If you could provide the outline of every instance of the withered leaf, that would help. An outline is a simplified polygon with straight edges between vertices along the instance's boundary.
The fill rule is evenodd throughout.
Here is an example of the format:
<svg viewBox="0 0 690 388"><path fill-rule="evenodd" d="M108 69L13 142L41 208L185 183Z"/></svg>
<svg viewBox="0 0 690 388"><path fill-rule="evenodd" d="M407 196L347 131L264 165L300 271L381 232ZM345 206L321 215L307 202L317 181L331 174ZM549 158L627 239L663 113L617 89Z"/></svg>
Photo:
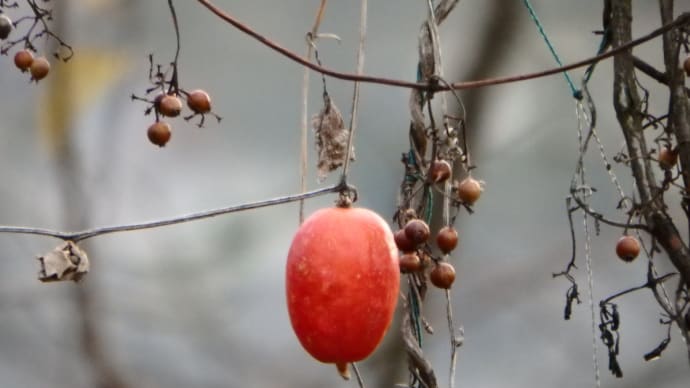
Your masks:
<svg viewBox="0 0 690 388"><path fill-rule="evenodd" d="M319 114L312 116L312 126L315 132L317 153L318 153L318 177L319 181L323 181L330 172L343 165L348 154L347 149L350 130L345 127L342 115L339 110L329 97L325 95L324 100L324 106ZM354 160L354 149L350 154L351 160Z"/></svg>
<svg viewBox="0 0 690 388"><path fill-rule="evenodd" d="M72 241L67 241L43 256L37 258L40 263L40 269L38 275L39 280L43 282L63 281L72 280L76 282L80 280L89 270L90 264L86 253L82 250Z"/></svg>

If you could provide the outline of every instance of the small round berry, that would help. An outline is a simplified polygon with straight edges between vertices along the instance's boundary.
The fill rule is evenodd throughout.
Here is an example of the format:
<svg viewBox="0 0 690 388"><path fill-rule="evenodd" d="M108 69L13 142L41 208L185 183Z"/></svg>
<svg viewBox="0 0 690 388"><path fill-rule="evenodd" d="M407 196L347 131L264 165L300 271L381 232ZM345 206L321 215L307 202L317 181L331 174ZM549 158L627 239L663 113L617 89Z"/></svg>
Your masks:
<svg viewBox="0 0 690 388"><path fill-rule="evenodd" d="M430 230L427 224L423 221L419 219L414 219L405 224L404 231L407 239L415 245L421 244L427 241L430 235Z"/></svg>
<svg viewBox="0 0 690 388"><path fill-rule="evenodd" d="M690 56L688 56L685 60L683 64L683 67L685 71L687 76L690 77Z"/></svg>
<svg viewBox="0 0 690 388"><path fill-rule="evenodd" d="M34 59L32 52L26 49L24 49L17 52L14 57L14 62L17 68L24 72L30 68L32 63Z"/></svg>
<svg viewBox="0 0 690 388"><path fill-rule="evenodd" d="M12 22L10 18L4 14L0 14L0 40L3 40L7 38L11 32L13 28L13 26Z"/></svg>
<svg viewBox="0 0 690 388"><path fill-rule="evenodd" d="M458 198L464 203L468 205L472 205L478 200L481 195L483 189L482 188L480 182L476 180L471 177L467 177L458 184L457 188Z"/></svg>
<svg viewBox="0 0 690 388"><path fill-rule="evenodd" d="M432 164L429 171L429 178L431 182L436 183L440 183L445 181L451 177L452 172L452 168L449 162L445 160L435 160Z"/></svg>
<svg viewBox="0 0 690 388"><path fill-rule="evenodd" d="M169 140L171 136L171 128L169 124L164 122L157 121L148 128L147 135L151 143L152 143L160 147L164 147Z"/></svg>
<svg viewBox="0 0 690 388"><path fill-rule="evenodd" d="M422 262L416 252L407 252L409 253L404 253L400 255L399 260L400 271L403 273L408 273L417 272L423 269Z"/></svg>
<svg viewBox="0 0 690 388"><path fill-rule="evenodd" d="M454 267L450 264L446 262L438 262L435 266L430 273L430 279L433 285L439 288L444 289L449 289L452 285L455 279L455 271Z"/></svg>
<svg viewBox="0 0 690 388"><path fill-rule="evenodd" d="M631 262L639 255L641 247L639 242L636 238L632 236L624 235L618 241L616 245L616 253L620 259L626 262Z"/></svg>
<svg viewBox="0 0 690 388"><path fill-rule="evenodd" d="M44 57L38 57L34 59L32 63L31 62L30 71L32 80L38 81L41 80L47 76L50 70L50 64L48 60Z"/></svg>
<svg viewBox="0 0 690 388"><path fill-rule="evenodd" d="M182 107L182 102L177 96L173 95L164 95L160 100L157 108L160 114L164 116L171 117L177 117L181 113Z"/></svg>
<svg viewBox="0 0 690 388"><path fill-rule="evenodd" d="M660 148L658 157L659 165L662 169L666 170L670 170L676 165L678 158L678 153L669 147L665 146Z"/></svg>
<svg viewBox="0 0 690 388"><path fill-rule="evenodd" d="M411 252L415 250L416 246L413 242L408 239L404 229L400 229L394 233L394 239L397 246L400 251L405 252Z"/></svg>
<svg viewBox="0 0 690 388"><path fill-rule="evenodd" d="M439 230L436 239L436 243L439 249L445 254L449 253L457 246L458 240L458 233L456 229L451 226L445 226Z"/></svg>
<svg viewBox="0 0 690 388"><path fill-rule="evenodd" d="M199 114L203 114L207 113L211 111L211 100L209 94L202 90L198 89L189 93L187 97L187 104L190 109L194 112Z"/></svg>

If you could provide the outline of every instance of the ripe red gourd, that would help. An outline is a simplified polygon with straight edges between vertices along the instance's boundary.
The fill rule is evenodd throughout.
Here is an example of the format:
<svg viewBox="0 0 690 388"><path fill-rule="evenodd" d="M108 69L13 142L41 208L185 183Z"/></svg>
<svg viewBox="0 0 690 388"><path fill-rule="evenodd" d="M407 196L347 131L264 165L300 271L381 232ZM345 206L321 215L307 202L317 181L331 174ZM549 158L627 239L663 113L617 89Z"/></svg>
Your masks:
<svg viewBox="0 0 690 388"><path fill-rule="evenodd" d="M336 208L321 209L305 220L294 237L288 255L286 275L287 306L292 326L300 342L307 352L320 361L326 363L335 363L341 373L347 370L347 364L364 359L372 353L382 339L392 320L398 296L400 279L397 248L390 227L380 216L370 210L359 208Z"/></svg>

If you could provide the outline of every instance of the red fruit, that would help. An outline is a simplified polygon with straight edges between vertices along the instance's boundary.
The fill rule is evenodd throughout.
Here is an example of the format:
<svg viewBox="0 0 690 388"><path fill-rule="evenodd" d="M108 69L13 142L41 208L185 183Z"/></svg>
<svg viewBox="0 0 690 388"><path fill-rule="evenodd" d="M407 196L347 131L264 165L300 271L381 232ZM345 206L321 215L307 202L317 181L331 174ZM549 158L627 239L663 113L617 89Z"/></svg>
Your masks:
<svg viewBox="0 0 690 388"><path fill-rule="evenodd" d="M446 226L440 229L437 235L436 240L437 245L441 251L445 254L449 253L457 246L458 240L458 234L455 228L451 226Z"/></svg>
<svg viewBox="0 0 690 388"><path fill-rule="evenodd" d="M437 287L443 289L449 289L452 285L455 279L455 271L454 267L450 264L446 262L438 262L435 266L430 273L430 279L432 283Z"/></svg>
<svg viewBox="0 0 690 388"><path fill-rule="evenodd" d="M661 168L665 170L669 170L675 166L677 162L678 158L678 153L668 147L665 146L660 148L658 158L659 164Z"/></svg>
<svg viewBox="0 0 690 388"><path fill-rule="evenodd" d="M408 252L404 253L400 256L399 263L401 273L406 273L417 272L423 269L423 265L421 260L419 256L418 256L416 252Z"/></svg>
<svg viewBox="0 0 690 388"><path fill-rule="evenodd" d="M187 97L187 105L193 112L201 114L207 113L211 111L211 100L209 95L205 91L198 89L198 90L191 91Z"/></svg>
<svg viewBox="0 0 690 388"><path fill-rule="evenodd" d="M159 122L154 123L148 128L147 135L149 139L153 144L163 147L169 140L171 136L171 129L170 125L164 122Z"/></svg>
<svg viewBox="0 0 690 388"><path fill-rule="evenodd" d="M400 229L394 233L394 239L397 246L400 251L405 252L411 252L416 249L416 245L411 241L407 237L405 233L405 229Z"/></svg>
<svg viewBox="0 0 690 388"><path fill-rule="evenodd" d="M47 76L50 70L50 64L48 60L44 57L38 57L34 58L30 66L31 79L37 81L41 80Z"/></svg>
<svg viewBox="0 0 690 388"><path fill-rule="evenodd" d="M481 195L482 189L480 182L476 180L471 177L467 177L458 184L457 191L459 199L464 203L470 205L474 204L478 200Z"/></svg>
<svg viewBox="0 0 690 388"><path fill-rule="evenodd" d="M373 211L360 208L326 208L318 211L305 220L294 237L288 255L286 273L286 285L287 305L292 326L300 342L307 352L321 362L338 364L341 368L348 363L361 360L370 355L382 339L392 320L398 296L400 279L397 250L392 233L387 223Z"/></svg>
<svg viewBox="0 0 690 388"><path fill-rule="evenodd" d="M405 234L408 240L410 240L413 244L418 245L423 243L427 241L430 235L430 231L428 225L423 221L419 219L413 219L406 224L404 228Z"/></svg>
<svg viewBox="0 0 690 388"><path fill-rule="evenodd" d="M445 181L450 178L452 173L452 169L450 163L444 160L435 160L432 164L429 171L429 178L431 182L436 183L440 183Z"/></svg>
<svg viewBox="0 0 690 388"><path fill-rule="evenodd" d="M616 245L616 252L619 258L626 262L631 262L639 255L641 247L639 242L636 238L632 236L624 235L618 241Z"/></svg>
<svg viewBox="0 0 690 388"><path fill-rule="evenodd" d="M15 65L23 72L27 71L30 68L33 61L33 55L31 51L26 49L18 51L15 55L14 60Z"/></svg>
<svg viewBox="0 0 690 388"><path fill-rule="evenodd" d="M177 96L173 95L164 95L158 103L158 110L163 116L172 117L177 117L180 113L182 109L182 102Z"/></svg>

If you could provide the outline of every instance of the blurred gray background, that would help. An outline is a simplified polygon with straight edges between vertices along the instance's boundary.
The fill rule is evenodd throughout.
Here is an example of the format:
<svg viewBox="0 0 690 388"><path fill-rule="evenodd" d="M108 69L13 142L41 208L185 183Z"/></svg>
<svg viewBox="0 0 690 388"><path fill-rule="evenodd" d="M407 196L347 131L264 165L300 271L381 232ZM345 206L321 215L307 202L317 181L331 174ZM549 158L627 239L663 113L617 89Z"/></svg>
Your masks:
<svg viewBox="0 0 690 388"><path fill-rule="evenodd" d="M14 67L9 56L0 59L0 224L72 230L156 219L298 192L302 68L225 24L193 1L176 1L182 36L180 79L183 89L207 89L223 122L200 129L181 119L173 120L173 138L162 150L147 141L146 129L154 118L143 115L144 105L128 98L147 89L148 53L164 64L174 56L174 35L165 1L59 1L59 29L77 53L72 64L54 64L52 76L69 71L79 82L68 88L45 81L33 86ZM303 351L291 330L284 302L284 261L291 239L299 223L296 203L153 230L115 234L92 239L84 245L92 261L92 271L81 284L42 284L36 280L37 257L60 243L50 238L4 234L0 238L0 387L353 387L355 382L342 382L332 366L318 363ZM577 156L575 103L563 78L558 76L461 93L470 113L468 121L477 178L486 181L486 190L471 216L463 212L457 223L462 240L452 259L459 276L452 290L456 323L465 328L465 345L459 349L456 387L594 387L591 323L582 255L577 274L584 298L569 322L562 319L566 281L550 275L563 269L571 252L564 202ZM524 73L553 67L554 62L520 1L463 0L441 28L446 76L453 81ZM357 158L350 179L359 188L359 206L372 208L390 220L403 171L399 156L408 148L408 90L362 84L359 128L355 140ZM659 361L645 363L641 357L665 337L651 293L643 291L618 299L622 320L620 361L626 378L614 379L607 370L606 350L596 338L602 387L686 387L690 372L684 344L674 329L672 343ZM426 15L426 1L370 1L365 73L413 81L417 58L417 32ZM218 5L294 52L305 53L304 33L311 27L319 0L217 0ZM601 28L601 1L532 1L564 63L594 55L600 41L590 32ZM645 281L646 258L625 266L613 254L620 231L605 227L593 239L594 301ZM359 10L357 1L330 1L320 31L338 34L344 42L321 41L320 56L326 66L347 72L354 70ZM374 387L406 382L405 358L399 347L399 332L392 330L377 353L361 365L366 383ZM449 347L442 292L431 289L425 314L437 333L427 337L425 348L444 387L448 384ZM600 133L611 156L623 145L611 105L611 61L600 63L590 86L598 108ZM592 204L615 218L616 194L596 152L586 161L591 183L600 189ZM656 1L635 1L634 37L660 25ZM329 93L347 113L352 84L328 79ZM635 53L662 69L660 40L636 48ZM655 94L649 110L662 115L668 96L647 77L640 78ZM321 86L318 76L311 74L310 116L319 110ZM71 117L56 117L54 101L75 98ZM329 196L307 201L307 213L333 203ZM628 171L617 166L614 170L628 193L633 189ZM308 180L310 188L317 188L313 149ZM678 11L690 11L690 0L676 1ZM576 217L580 253L582 249L581 217ZM659 271L670 270L659 255ZM578 81L583 69L570 73Z"/></svg>

